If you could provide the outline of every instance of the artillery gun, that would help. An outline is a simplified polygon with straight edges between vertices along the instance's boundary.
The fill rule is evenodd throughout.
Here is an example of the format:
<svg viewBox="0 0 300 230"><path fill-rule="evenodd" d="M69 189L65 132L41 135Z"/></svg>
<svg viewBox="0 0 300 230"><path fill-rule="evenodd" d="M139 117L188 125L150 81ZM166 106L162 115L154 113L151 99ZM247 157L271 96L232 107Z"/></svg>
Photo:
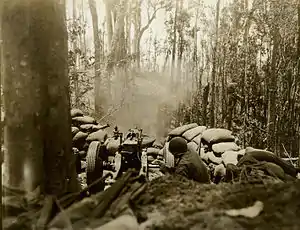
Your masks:
<svg viewBox="0 0 300 230"><path fill-rule="evenodd" d="M154 143L155 139L143 134L143 130L137 128L129 130L125 137L124 137L123 133L118 130L118 127L115 127L112 137L109 138L103 143L96 141L91 142L87 154L87 168L86 166L87 185L92 183L99 178L103 176L104 172L112 172L112 176L111 180L106 181L112 183L117 179L125 172L130 169L134 169L138 171L140 176L148 177L148 169L147 154L146 149ZM99 191L103 190L106 184L103 184L94 189Z"/></svg>

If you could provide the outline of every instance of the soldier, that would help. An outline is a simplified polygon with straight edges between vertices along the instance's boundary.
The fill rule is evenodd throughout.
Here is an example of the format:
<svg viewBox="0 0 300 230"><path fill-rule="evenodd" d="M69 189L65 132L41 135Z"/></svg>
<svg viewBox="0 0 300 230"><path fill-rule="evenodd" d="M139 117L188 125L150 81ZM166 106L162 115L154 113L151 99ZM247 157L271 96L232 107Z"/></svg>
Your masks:
<svg viewBox="0 0 300 230"><path fill-rule="evenodd" d="M197 153L191 149L188 149L187 143L185 139L181 137L173 137L169 143L169 150L174 156L175 164L173 168L169 168L165 165L161 165L161 171L165 173L167 172L176 174L181 175L189 179L202 183L210 183L209 175L206 167Z"/></svg>

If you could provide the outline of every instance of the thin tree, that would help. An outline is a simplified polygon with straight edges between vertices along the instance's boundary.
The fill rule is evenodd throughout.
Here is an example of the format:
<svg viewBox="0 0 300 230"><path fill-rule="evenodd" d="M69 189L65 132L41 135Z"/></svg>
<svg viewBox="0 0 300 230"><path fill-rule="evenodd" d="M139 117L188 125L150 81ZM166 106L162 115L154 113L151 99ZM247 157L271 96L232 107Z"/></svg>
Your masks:
<svg viewBox="0 0 300 230"><path fill-rule="evenodd" d="M212 71L211 91L211 96L210 115L210 126L213 127L215 126L215 112L216 88L216 79L217 61L218 42L219 30L219 20L220 4L220 0L217 1L216 10L216 17L215 22L216 30L214 46L213 50Z"/></svg>
<svg viewBox="0 0 300 230"><path fill-rule="evenodd" d="M94 66L95 70L95 79L94 83L95 85L94 89L95 105L95 111L97 118L99 115L99 117L104 115L104 101L103 94L101 91L101 55L101 41L99 36L98 21L98 17L95 0L89 0L89 5L92 18L93 30L94 43L95 53L95 62Z"/></svg>

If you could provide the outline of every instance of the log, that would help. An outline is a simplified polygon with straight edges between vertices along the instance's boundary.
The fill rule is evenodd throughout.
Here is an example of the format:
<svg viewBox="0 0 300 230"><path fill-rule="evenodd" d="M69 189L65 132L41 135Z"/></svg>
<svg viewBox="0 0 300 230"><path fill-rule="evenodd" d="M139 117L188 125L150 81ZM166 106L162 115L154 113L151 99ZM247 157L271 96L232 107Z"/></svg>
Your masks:
<svg viewBox="0 0 300 230"><path fill-rule="evenodd" d="M188 141L190 141L197 136L203 133L203 131L207 130L206 129L206 126L197 126L197 127L190 129L183 133L182 136Z"/></svg>

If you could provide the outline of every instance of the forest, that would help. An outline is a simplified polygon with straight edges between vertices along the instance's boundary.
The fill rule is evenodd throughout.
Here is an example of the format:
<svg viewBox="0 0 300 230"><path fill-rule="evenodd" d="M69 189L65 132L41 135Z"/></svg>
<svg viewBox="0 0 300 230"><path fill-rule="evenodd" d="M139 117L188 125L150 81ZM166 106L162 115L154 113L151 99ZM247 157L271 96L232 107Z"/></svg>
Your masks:
<svg viewBox="0 0 300 230"><path fill-rule="evenodd" d="M252 0L215 1L215 5L193 0L162 1L158 0L130 1L104 1L100 3L92 0L87 2L75 0L68 4L69 63L69 75L71 83L72 105L80 108L99 117L122 124L139 125L148 131L161 136L172 126L189 122L194 122L212 127L223 127L233 130L238 136L243 146L251 145L256 147L269 149L283 156L286 151L293 156L299 156L299 85L298 80L299 72L300 32L299 5L296 0L272 1ZM89 25L92 30L93 43L88 47L86 29ZM98 23L100 17L104 17L102 24ZM160 30L155 33L158 22Z"/></svg>
<svg viewBox="0 0 300 230"><path fill-rule="evenodd" d="M1 132L2 171L1 184L32 192L38 187L45 195L37 213L37 207L27 203L36 213L30 213L17 219L22 225L10 225L10 229L20 228L33 216L34 221L46 226L52 217L54 204L61 211L65 209L56 198L66 194L80 191L73 150L71 127L73 128L74 117L70 116L70 109L79 109L84 114L93 118L92 125L110 125L110 129L117 125L119 129L142 128L144 132L159 139L165 138L174 128L193 123L210 128L221 128L231 130L237 144L242 148L251 147L275 154L278 158L297 159L300 154L300 2L296 0L70 0L1 0L0 6ZM174 186L182 189L187 210L191 209L192 198L202 191L206 194L205 205L213 209L242 207L229 197L232 187L218 187L228 198L224 203L216 201L219 195L212 187L202 187L183 180L183 185L170 176L164 181L152 182L147 194L151 197L158 194L167 201L160 189L167 194ZM273 190L256 190L274 197L280 189L288 190L287 200L299 196L299 192L293 193L294 186L274 185ZM248 200L240 194L244 187L235 187L237 196L243 201L242 206L249 206L254 199L267 200L267 195L253 192ZM150 208L137 200L136 205L139 215L137 219L147 220L142 211L148 212ZM268 207L278 200L277 215L281 207L280 198L266 201ZM172 206L160 200L157 205L172 210ZM164 223L160 229L175 229L173 225ZM150 198L144 194L143 201L151 206ZM170 194L176 201L179 191ZM219 229L206 224L203 229ZM261 218L267 223L270 216L266 215ZM76 226L80 229L87 223L81 222ZM205 213L205 218L210 218L214 213ZM293 180L296 176L298 168L293 170ZM1 226L3 221L7 224L11 219L1 219ZM182 229L187 229L182 219L181 225ZM110 188L114 189L121 184L116 183ZM293 222L288 223L279 218L284 224L298 224ZM244 227L250 227L246 223L238 222ZM51 210L42 211L48 207L51 202ZM114 209L123 202L118 201ZM9 189L2 185L2 191ZM228 225L229 230L236 225ZM17 210L14 203L12 210ZM209 206L211 199L215 202ZM284 212L285 218L289 212Z"/></svg>

